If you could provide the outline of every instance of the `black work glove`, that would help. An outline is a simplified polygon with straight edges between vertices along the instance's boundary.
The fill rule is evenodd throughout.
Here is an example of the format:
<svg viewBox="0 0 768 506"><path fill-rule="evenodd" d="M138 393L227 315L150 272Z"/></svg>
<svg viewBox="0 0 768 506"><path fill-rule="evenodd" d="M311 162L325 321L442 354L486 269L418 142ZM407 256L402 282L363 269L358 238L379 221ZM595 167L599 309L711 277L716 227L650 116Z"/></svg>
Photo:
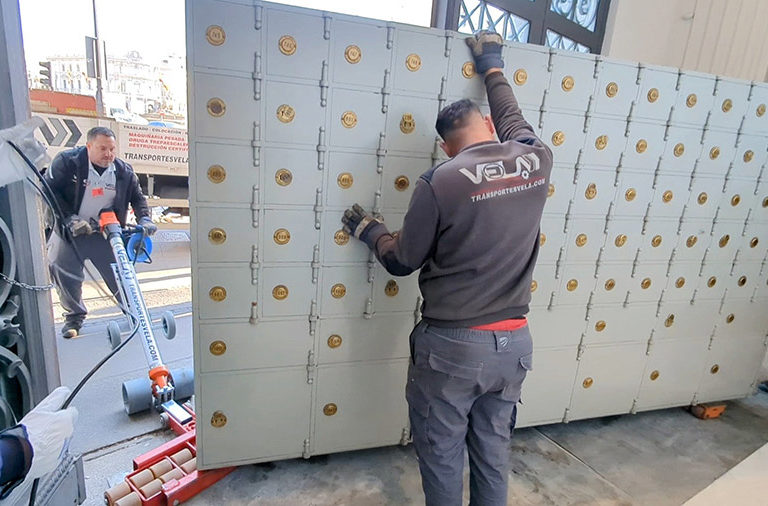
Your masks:
<svg viewBox="0 0 768 506"><path fill-rule="evenodd" d="M93 230L89 222L77 215L72 215L65 223L66 227L69 231L73 238L74 237L91 234Z"/></svg>
<svg viewBox="0 0 768 506"><path fill-rule="evenodd" d="M482 30L465 39L466 44L470 47L475 66L477 72L483 75L491 68L504 68L504 63L502 58L503 40L501 35L491 31Z"/></svg>
<svg viewBox="0 0 768 506"><path fill-rule="evenodd" d="M157 226L153 223L151 217L146 216L139 219L138 224L139 225L144 228L148 236L154 235L157 231Z"/></svg>
<svg viewBox="0 0 768 506"><path fill-rule="evenodd" d="M379 225L384 224L381 220L369 214L358 204L354 204L352 208L346 210L342 218L343 228L347 233L355 237L368 244L368 234Z"/></svg>

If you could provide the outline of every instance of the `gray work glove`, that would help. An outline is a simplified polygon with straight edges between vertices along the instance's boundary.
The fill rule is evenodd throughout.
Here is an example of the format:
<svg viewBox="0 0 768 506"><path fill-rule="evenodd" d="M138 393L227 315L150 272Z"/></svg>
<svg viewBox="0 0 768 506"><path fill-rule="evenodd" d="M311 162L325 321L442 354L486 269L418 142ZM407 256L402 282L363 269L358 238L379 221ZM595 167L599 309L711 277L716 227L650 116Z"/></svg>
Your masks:
<svg viewBox="0 0 768 506"><path fill-rule="evenodd" d="M139 219L138 224L145 229L148 236L154 235L157 231L157 227L152 221L150 217L145 216Z"/></svg>
<svg viewBox="0 0 768 506"><path fill-rule="evenodd" d="M504 68L504 63L502 57L503 41L502 37L498 33L482 30L464 40L471 50L475 66L477 72L483 75L491 68Z"/></svg>
<svg viewBox="0 0 768 506"><path fill-rule="evenodd" d="M66 222L65 226L70 232L73 237L91 234L93 230L89 222L77 215L72 215Z"/></svg>
<svg viewBox="0 0 768 506"><path fill-rule="evenodd" d="M346 210L342 218L343 228L347 233L359 239L372 247L369 242L369 234L379 225L384 225L381 220L369 214L358 204L354 204L353 207Z"/></svg>

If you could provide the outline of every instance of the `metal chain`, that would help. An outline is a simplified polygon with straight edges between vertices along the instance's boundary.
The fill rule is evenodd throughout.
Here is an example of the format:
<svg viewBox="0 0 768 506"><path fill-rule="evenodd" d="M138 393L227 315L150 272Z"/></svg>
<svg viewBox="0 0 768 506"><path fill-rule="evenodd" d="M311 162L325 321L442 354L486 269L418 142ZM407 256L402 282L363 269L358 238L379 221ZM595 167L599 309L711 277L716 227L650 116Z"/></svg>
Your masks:
<svg viewBox="0 0 768 506"><path fill-rule="evenodd" d="M39 286L31 285L8 278L4 273L0 272L0 278L12 285L20 287L28 290L35 291L46 291L51 289L55 286L53 283L46 285Z"/></svg>

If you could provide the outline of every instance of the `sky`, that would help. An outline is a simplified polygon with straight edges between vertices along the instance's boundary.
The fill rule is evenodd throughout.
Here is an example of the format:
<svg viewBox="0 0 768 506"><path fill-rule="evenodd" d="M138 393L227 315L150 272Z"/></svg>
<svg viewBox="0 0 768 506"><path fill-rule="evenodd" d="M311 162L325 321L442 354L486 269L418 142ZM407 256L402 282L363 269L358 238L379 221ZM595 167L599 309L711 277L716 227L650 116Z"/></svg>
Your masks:
<svg viewBox="0 0 768 506"><path fill-rule="evenodd" d="M184 0L96 0L100 36L105 41L107 54L122 55L131 50L138 50L146 60L156 60L165 55L185 53L185 23ZM25 53L28 69L33 72L38 69L38 62L50 56L85 54L85 35L94 36L92 0L19 0L21 13ZM432 0L391 0L377 1L355 0L287 0L278 2L288 4L424 26L429 26Z"/></svg>

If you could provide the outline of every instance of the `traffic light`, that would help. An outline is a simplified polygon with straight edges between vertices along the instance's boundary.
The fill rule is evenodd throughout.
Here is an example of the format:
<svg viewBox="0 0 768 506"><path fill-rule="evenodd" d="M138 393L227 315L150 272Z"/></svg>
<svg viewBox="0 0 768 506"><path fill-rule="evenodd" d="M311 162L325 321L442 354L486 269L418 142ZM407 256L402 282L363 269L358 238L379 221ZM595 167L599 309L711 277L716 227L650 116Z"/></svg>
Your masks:
<svg viewBox="0 0 768 506"><path fill-rule="evenodd" d="M40 61L39 65L43 68L39 70L40 76L41 74L40 83L45 86L49 89L52 89L51 65L51 61Z"/></svg>

